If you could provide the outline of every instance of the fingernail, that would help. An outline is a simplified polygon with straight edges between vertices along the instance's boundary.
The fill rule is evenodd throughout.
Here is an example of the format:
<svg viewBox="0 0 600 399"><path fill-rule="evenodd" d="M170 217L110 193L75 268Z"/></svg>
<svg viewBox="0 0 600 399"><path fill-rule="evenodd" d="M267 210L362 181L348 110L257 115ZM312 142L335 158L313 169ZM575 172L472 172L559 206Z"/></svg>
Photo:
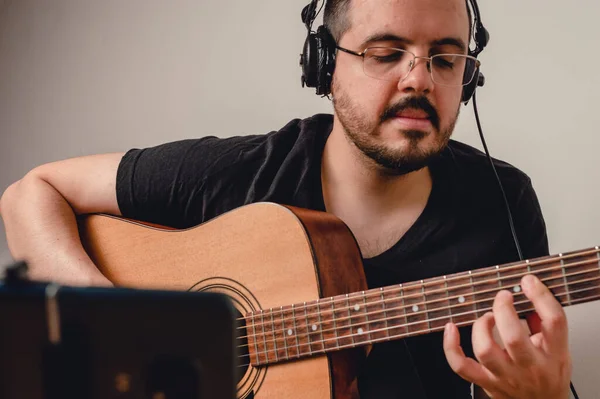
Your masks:
<svg viewBox="0 0 600 399"><path fill-rule="evenodd" d="M449 332L450 327L450 323L446 323L444 330L444 337L448 337L447 336Z"/></svg>

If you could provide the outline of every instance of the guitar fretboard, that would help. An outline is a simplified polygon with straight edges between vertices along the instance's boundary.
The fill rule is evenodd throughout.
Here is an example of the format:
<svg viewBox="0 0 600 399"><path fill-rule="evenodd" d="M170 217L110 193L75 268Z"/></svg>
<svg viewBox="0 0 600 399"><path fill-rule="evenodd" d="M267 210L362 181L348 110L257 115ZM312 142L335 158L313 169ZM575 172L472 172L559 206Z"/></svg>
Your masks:
<svg viewBox="0 0 600 399"><path fill-rule="evenodd" d="M491 309L494 298L501 289L513 292L515 308L519 314L533 311L533 306L523 293L520 284L522 276L533 273L548 287L563 306L567 306L600 299L600 248L596 247L590 249L497 266L414 282L321 299L315 301L248 313L245 318L249 357L253 367L327 353L333 351L439 331L443 330L446 323L451 321L460 326L470 325L478 318Z"/></svg>

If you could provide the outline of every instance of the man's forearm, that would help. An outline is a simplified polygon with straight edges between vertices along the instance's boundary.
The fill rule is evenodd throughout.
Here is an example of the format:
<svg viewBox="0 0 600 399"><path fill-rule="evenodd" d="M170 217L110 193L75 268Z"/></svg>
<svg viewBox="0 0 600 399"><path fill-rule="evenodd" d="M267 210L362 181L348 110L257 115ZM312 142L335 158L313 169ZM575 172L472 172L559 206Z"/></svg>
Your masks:
<svg viewBox="0 0 600 399"><path fill-rule="evenodd" d="M110 283L99 271L87 255L80 242L75 215L68 203L49 183L34 175L29 175L8 188L0 200L0 214L4 221L9 249L15 259L27 261L30 268L30 278L39 280L54 281L71 285L109 285Z"/></svg>

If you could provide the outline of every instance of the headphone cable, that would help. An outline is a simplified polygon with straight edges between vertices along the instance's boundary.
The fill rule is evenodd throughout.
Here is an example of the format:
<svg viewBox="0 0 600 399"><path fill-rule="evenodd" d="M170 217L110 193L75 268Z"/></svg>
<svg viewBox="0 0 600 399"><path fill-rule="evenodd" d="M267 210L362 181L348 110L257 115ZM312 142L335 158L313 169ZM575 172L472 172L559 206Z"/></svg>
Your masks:
<svg viewBox="0 0 600 399"><path fill-rule="evenodd" d="M473 95L473 107L475 116L480 138L487 157L492 168L502 194L503 198L514 243L520 260L523 261L524 259L514 225L512 214L510 208L502 183L489 152L483 133L479 117L476 100L476 91ZM570 380L570 389L575 399L580 399L573 383Z"/></svg>

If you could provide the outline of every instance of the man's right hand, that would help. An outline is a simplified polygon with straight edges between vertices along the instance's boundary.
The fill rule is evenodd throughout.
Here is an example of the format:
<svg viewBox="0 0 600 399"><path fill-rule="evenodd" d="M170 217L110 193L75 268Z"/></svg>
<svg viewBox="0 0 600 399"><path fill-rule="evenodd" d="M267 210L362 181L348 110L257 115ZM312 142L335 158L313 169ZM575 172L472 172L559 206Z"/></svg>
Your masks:
<svg viewBox="0 0 600 399"><path fill-rule="evenodd" d="M7 189L0 200L0 214L4 221L9 249L15 260L24 260L29 264L30 279L56 282L61 284L83 286L111 286L112 284L95 266L83 248L79 237L76 219L76 215L92 213L104 213L121 216L116 197L116 178L118 166L123 154L116 153L75 158L43 165L34 169Z"/></svg>

